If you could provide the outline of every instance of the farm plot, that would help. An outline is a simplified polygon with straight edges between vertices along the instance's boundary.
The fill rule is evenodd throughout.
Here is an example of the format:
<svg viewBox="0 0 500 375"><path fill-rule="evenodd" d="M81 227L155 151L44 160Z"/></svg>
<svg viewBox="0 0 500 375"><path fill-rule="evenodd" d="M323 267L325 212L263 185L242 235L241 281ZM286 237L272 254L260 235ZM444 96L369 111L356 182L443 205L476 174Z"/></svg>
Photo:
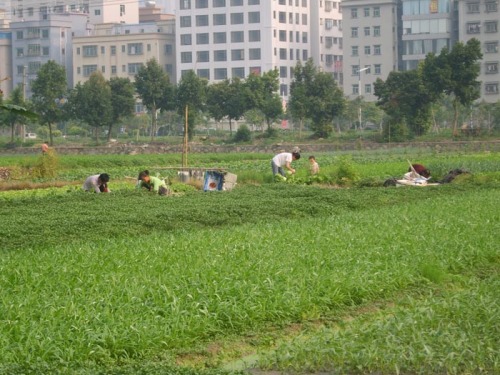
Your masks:
<svg viewBox="0 0 500 375"><path fill-rule="evenodd" d="M497 238L500 218L497 208L500 201L498 184L451 185L421 189L405 188L326 189L310 186L269 184L261 186L244 186L230 192L194 193L168 198L147 195L131 190L119 190L112 194L85 194L78 192L40 196L17 196L4 199L0 207L1 258L0 263L0 373L11 374L180 373L243 373L256 366L264 370L305 372L374 373L499 373L500 366L497 287L500 258ZM253 361L238 361L250 355Z"/></svg>

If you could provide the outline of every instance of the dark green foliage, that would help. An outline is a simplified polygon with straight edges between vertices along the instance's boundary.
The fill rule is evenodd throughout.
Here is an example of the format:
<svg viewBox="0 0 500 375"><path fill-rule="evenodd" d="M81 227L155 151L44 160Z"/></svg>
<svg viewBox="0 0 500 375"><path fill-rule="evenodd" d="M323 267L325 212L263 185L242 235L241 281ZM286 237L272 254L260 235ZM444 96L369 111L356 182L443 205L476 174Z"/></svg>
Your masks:
<svg viewBox="0 0 500 375"><path fill-rule="evenodd" d="M243 142L247 142L251 141L252 135L250 130L247 125L242 124L238 129L234 137L234 142L238 143Z"/></svg>

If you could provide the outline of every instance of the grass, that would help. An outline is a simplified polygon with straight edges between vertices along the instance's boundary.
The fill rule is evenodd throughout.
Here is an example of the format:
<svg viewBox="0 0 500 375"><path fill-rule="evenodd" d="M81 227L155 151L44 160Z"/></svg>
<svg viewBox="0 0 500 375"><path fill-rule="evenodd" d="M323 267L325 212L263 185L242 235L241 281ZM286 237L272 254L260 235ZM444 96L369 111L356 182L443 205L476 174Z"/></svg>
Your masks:
<svg viewBox="0 0 500 375"><path fill-rule="evenodd" d="M477 163L483 170L473 181L426 188L364 188L336 189L288 184L244 184L230 192L189 192L175 197L162 197L135 190L130 186L117 184L112 194L85 194L76 187L0 193L0 374L151 374L222 374L247 373L252 366L264 371L350 373L407 373L492 374L500 372L498 279L500 259L496 238L500 227L499 194L494 163L496 156L463 158L463 165ZM370 163L385 163L362 155L354 162L363 175Z"/></svg>

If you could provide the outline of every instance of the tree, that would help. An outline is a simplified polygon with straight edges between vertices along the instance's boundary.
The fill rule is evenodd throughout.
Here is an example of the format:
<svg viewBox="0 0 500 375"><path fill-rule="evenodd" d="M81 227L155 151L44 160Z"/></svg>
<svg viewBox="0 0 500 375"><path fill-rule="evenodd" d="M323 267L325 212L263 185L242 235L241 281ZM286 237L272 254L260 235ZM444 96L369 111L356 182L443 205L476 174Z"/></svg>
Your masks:
<svg viewBox="0 0 500 375"><path fill-rule="evenodd" d="M111 87L100 72L96 71L90 77L84 84L78 83L69 98L68 105L74 117L82 120L90 126L94 128L94 132L96 143L99 143L99 128L112 124L114 115L113 111L112 100Z"/></svg>
<svg viewBox="0 0 500 375"><path fill-rule="evenodd" d="M123 119L134 115L135 105L135 100L134 96L135 92L133 83L131 82L129 78L124 78L114 77L109 80L109 85L111 89L111 100L113 111L112 120L109 125L108 132L108 142L110 141L112 128L113 124L117 124Z"/></svg>
<svg viewBox="0 0 500 375"><path fill-rule="evenodd" d="M299 139L301 137L304 121L307 117L308 113L307 109L308 107L307 87L312 81L312 77L314 74L313 64L307 62L304 67L299 60L294 69L294 78L290 86L290 98L287 105L287 110L291 115L293 119L299 121Z"/></svg>
<svg viewBox="0 0 500 375"><path fill-rule="evenodd" d="M254 108L259 110L263 113L267 126L267 130L270 134L272 131L271 125L283 114L283 106L282 99L278 93L279 87L279 71L276 69L263 73L262 75L250 74L247 78L244 85L247 98L248 108Z"/></svg>
<svg viewBox="0 0 500 375"><path fill-rule="evenodd" d="M310 127L316 137L327 137L333 132L333 119L341 114L345 106L345 100L341 90L331 74L319 71L314 65L313 60L309 58L304 67L297 65L293 81L291 87L291 112L300 118L301 115L312 120Z"/></svg>
<svg viewBox="0 0 500 375"><path fill-rule="evenodd" d="M135 77L135 87L138 94L141 99L144 106L148 109L152 116L151 140L153 140L157 132L157 111L161 109L166 109L170 105L174 104L170 102L173 98L173 89L169 79L168 74L164 72L158 62L154 58L146 62L146 65L141 67Z"/></svg>
<svg viewBox="0 0 500 375"><path fill-rule="evenodd" d="M465 43L459 42L455 43L450 51L444 48L439 55L429 54L425 59L423 68L425 84L429 91L437 95L441 93L453 96L453 106L454 110L453 131L454 136L458 135L457 127L458 119L459 105L470 107L473 102L480 97L480 83L477 79L480 72L480 66L478 62L482 57L480 42L474 38Z"/></svg>
<svg viewBox="0 0 500 375"><path fill-rule="evenodd" d="M432 92L428 91L422 80L422 74L420 68L415 70L399 72L392 71L385 82L378 78L374 85L374 92L378 99L377 105L384 110L390 119L385 125L384 133L386 136L391 135L393 139L399 134L400 136L407 135L411 136L422 135L428 130L431 124L431 106L432 102L435 97ZM390 129L391 125L394 129Z"/></svg>
<svg viewBox="0 0 500 375"><path fill-rule="evenodd" d="M4 111L2 118L2 122L3 122L10 126L11 134L11 142L14 142L16 124L25 124L27 118L22 112L18 111ZM19 107L25 108L26 104L24 100L24 96L22 90L22 88L18 86L11 93L5 104L13 105Z"/></svg>
<svg viewBox="0 0 500 375"><path fill-rule="evenodd" d="M232 135L232 120L238 120L243 116L245 111L247 108L247 102L248 94L245 92L246 88L242 81L238 78L233 78L233 79L220 82L208 86L207 93L207 104L208 110L211 115L217 121L219 121L226 116L229 120L230 132Z"/></svg>
<svg viewBox="0 0 500 375"><path fill-rule="evenodd" d="M32 92L32 101L35 112L39 114L40 124L48 126L49 130L50 145L53 145L52 124L58 123L64 117L63 109L58 105L59 100L65 96L67 91L66 69L51 59L48 62L42 65L37 74L37 76L33 81L31 86Z"/></svg>
<svg viewBox="0 0 500 375"><path fill-rule="evenodd" d="M193 136L197 118L199 112L203 110L205 104L207 88L207 81L198 77L193 70L188 70L182 77L177 87L176 94L177 109L179 114L183 116L187 113L188 133L188 139L191 140Z"/></svg>

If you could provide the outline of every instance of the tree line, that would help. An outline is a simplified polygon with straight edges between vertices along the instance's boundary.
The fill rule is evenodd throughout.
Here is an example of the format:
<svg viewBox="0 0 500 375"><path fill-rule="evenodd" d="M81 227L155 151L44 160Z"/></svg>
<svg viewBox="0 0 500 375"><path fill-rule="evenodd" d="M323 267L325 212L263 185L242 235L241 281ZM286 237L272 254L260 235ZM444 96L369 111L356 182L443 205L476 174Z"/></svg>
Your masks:
<svg viewBox="0 0 500 375"><path fill-rule="evenodd" d="M251 74L244 79L233 78L210 84L191 70L184 74L177 85L171 83L169 77L154 58L140 68L133 81L128 78L111 78L108 82L99 71L93 72L86 82L77 84L73 89L68 90L65 69L52 60L42 65L31 85L32 97L28 102L24 99L21 87L15 88L0 113L1 124L11 127L11 137L14 138L14 126L32 119L23 108L36 113L38 123L48 128L49 138L52 145L54 125L67 120L81 121L91 127L97 143L104 128L110 141L113 127L134 116L137 98L151 115L151 140L158 134L158 113L173 112L184 119L188 137L192 139L196 126L205 114L217 122L228 119L231 134L233 122L245 118L247 122L266 124L266 133L271 137L274 131L272 125L278 120L289 119L299 126L299 135L306 126L316 138L327 138L346 121L362 128L364 124L356 124L356 108L362 109L371 121L379 123L384 139L405 139L425 134L436 122L440 104L450 102L454 110L453 132L456 136L459 111L464 108L469 108L480 96L479 61L482 57L479 40L473 38L466 43L457 42L451 50L443 49L439 55L428 54L415 70L390 73L386 80L377 79L374 85L374 94L378 99L374 106L363 102L361 96L354 100L348 100L331 74L320 70L311 59L304 63L298 62L293 71L289 100L286 107L280 92L280 77L277 69L259 74ZM495 119L500 117L500 103L490 108Z"/></svg>

